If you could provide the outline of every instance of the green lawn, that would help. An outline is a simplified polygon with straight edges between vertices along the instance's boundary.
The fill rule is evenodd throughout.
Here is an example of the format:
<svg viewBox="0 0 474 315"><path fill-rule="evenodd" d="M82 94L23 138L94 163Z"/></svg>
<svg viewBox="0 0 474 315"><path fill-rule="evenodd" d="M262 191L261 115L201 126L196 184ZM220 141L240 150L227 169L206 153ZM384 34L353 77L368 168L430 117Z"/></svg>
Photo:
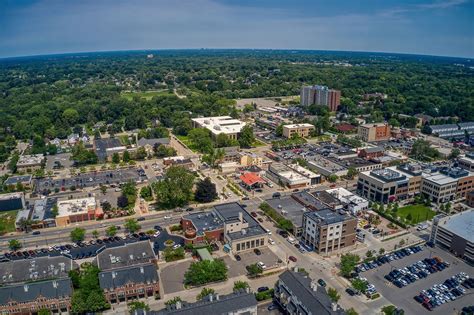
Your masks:
<svg viewBox="0 0 474 315"><path fill-rule="evenodd" d="M256 138L252 144L252 147L259 147L267 145L263 142L257 139Z"/></svg>
<svg viewBox="0 0 474 315"><path fill-rule="evenodd" d="M121 95L129 100L133 100L134 96L138 96L147 100L151 100L152 98L156 96L160 96L173 95L173 93L171 93L166 89L162 89L164 90L154 90L139 92L123 92Z"/></svg>
<svg viewBox="0 0 474 315"><path fill-rule="evenodd" d="M416 224L433 218L436 213L433 211L428 207L424 205L410 205L408 206L402 207L398 209L397 214L400 217L406 218L410 213L412 218L411 222L412 224Z"/></svg>
<svg viewBox="0 0 474 315"><path fill-rule="evenodd" d="M187 137L189 136L183 136L179 135L181 136L176 136L184 145L194 152L198 152L191 140Z"/></svg>
<svg viewBox="0 0 474 315"><path fill-rule="evenodd" d="M16 230L15 226L15 222L18 211L19 210L14 210L10 211L0 212L0 235L11 232L13 232Z"/></svg>

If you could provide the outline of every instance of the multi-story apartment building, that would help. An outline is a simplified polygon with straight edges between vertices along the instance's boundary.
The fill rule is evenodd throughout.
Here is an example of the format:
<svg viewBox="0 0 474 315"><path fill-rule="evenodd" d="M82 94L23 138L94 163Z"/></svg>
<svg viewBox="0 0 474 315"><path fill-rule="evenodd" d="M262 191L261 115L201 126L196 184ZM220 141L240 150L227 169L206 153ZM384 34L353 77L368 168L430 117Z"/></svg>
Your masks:
<svg viewBox="0 0 474 315"><path fill-rule="evenodd" d="M179 301L175 304L170 305L165 309L158 311L147 311L146 314L153 315L187 315L210 314L247 315L257 315L257 301L254 294L249 291L242 290L227 295L211 294L205 297L201 300L193 303L188 303L183 301Z"/></svg>
<svg viewBox="0 0 474 315"><path fill-rule="evenodd" d="M157 267L157 259L149 241L146 240L134 243L128 243L121 246L107 248L98 254L95 262L101 270L99 274L99 283L109 303L116 303L125 302L136 299L153 297L159 295L159 281Z"/></svg>
<svg viewBox="0 0 474 315"><path fill-rule="evenodd" d="M471 172L474 172L474 152L468 152L470 153L466 153L466 155L459 158L458 161L458 166Z"/></svg>
<svg viewBox="0 0 474 315"><path fill-rule="evenodd" d="M296 124L284 125L283 128L283 136L287 138L291 138L295 135L298 135L299 137L306 138L310 135L311 131L315 129L314 125L307 123L304 123L300 124Z"/></svg>
<svg viewBox="0 0 474 315"><path fill-rule="evenodd" d="M360 195L376 202L386 203L398 200L405 200L413 198L419 192L422 172L412 165L402 165L398 167L393 167L360 173L357 185L357 190Z"/></svg>
<svg viewBox="0 0 474 315"><path fill-rule="evenodd" d="M36 314L41 310L45 309L55 313L69 313L71 306L71 299L73 291L71 279L66 278L64 279L59 279L36 282L0 287L0 310L1 314Z"/></svg>
<svg viewBox="0 0 474 315"><path fill-rule="evenodd" d="M303 213L303 229L301 238L304 243L319 254L328 255L341 249L354 245L356 240L356 235L357 219L354 217L348 214L343 210L338 210L327 209L323 210Z"/></svg>
<svg viewBox="0 0 474 315"><path fill-rule="evenodd" d="M341 92L337 90L330 89L326 86L315 85L313 86L303 86L300 93L300 99L301 105L306 106L312 105L314 104L318 105L327 106L330 111L336 111L340 105Z"/></svg>
<svg viewBox="0 0 474 315"><path fill-rule="evenodd" d="M427 198L436 203L443 203L459 199L465 198L468 193L473 190L474 174L466 170L456 167L454 168L442 168L439 172L427 173L423 173L421 191Z"/></svg>
<svg viewBox="0 0 474 315"><path fill-rule="evenodd" d="M368 142L384 141L389 139L391 134L390 130L390 126L386 123L369 123L371 124L366 124L358 126L358 135L363 141Z"/></svg>
<svg viewBox="0 0 474 315"><path fill-rule="evenodd" d="M318 289L318 284L307 276L302 273L288 270L281 274L275 285L274 292L274 301L284 310L284 314L295 315L300 315L304 314L311 315L321 314L330 315L342 315L346 313L339 308L337 304L332 302L324 288L320 287Z"/></svg>
<svg viewBox="0 0 474 315"><path fill-rule="evenodd" d="M245 124L246 123L228 116L216 116L218 117L213 117L193 118L192 120L194 128L204 128L208 129L211 133L214 140L219 134L223 133L231 139L236 140Z"/></svg>
<svg viewBox="0 0 474 315"><path fill-rule="evenodd" d="M473 232L474 220L474 209L469 210L450 216L445 216L443 213L434 217L433 222L432 229L430 237L430 241L450 251L455 255L464 259L470 263L474 263L474 236Z"/></svg>

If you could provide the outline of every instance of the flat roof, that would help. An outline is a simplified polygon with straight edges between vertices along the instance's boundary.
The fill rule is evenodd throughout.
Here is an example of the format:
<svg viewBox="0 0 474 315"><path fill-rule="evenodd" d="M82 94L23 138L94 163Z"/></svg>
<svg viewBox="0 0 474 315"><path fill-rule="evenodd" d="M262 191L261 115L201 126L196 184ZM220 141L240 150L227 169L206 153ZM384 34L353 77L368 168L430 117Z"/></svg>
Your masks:
<svg viewBox="0 0 474 315"><path fill-rule="evenodd" d="M68 200L58 201L57 205L58 207L58 213L57 217L59 217L79 214L83 213L87 213L91 208L95 210L97 204L94 197L89 197L85 198L74 199Z"/></svg>
<svg viewBox="0 0 474 315"><path fill-rule="evenodd" d="M37 165L42 163L45 158L44 155L40 154L35 154L37 155L21 155L18 160L17 165L20 166Z"/></svg>
<svg viewBox="0 0 474 315"><path fill-rule="evenodd" d="M24 184L28 184L30 183L32 179L32 175L20 175L18 176L14 176L8 177L6 181L5 180L4 185L8 186L11 185L15 185L18 183Z"/></svg>
<svg viewBox="0 0 474 315"><path fill-rule="evenodd" d="M445 229L463 238L472 243L474 243L474 209L470 209L448 217L444 218L443 223L440 225Z"/></svg>
<svg viewBox="0 0 474 315"><path fill-rule="evenodd" d="M304 212L308 211L305 206L299 203L289 196L285 196L281 198L277 198L269 199L265 200L273 209L284 217L290 220L296 228L302 227L303 215Z"/></svg>
<svg viewBox="0 0 474 315"><path fill-rule="evenodd" d="M282 127L291 129L298 128L315 128L314 125L307 123L303 123L299 124L291 124L285 125Z"/></svg>
<svg viewBox="0 0 474 315"><path fill-rule="evenodd" d="M194 226L196 230L197 235L204 235L204 231L211 231L224 228L224 223L221 218L218 217L215 213L211 212L206 212L202 211L198 212L189 214L183 216L183 219L190 220Z"/></svg>
<svg viewBox="0 0 474 315"><path fill-rule="evenodd" d="M336 211L329 209L324 209L324 210L309 212L305 213L304 216L307 216L316 221L319 221L324 224L333 224L349 220L353 217L349 215L343 210L336 210Z"/></svg>
<svg viewBox="0 0 474 315"><path fill-rule="evenodd" d="M434 172L436 173L424 173L422 174L423 178L424 179L434 183L437 185L445 185L451 183L457 182L458 179L457 178L453 178L449 176L442 174L438 172Z"/></svg>
<svg viewBox="0 0 474 315"><path fill-rule="evenodd" d="M266 234L266 232L256 220L237 202L221 204L214 206L216 212L226 223L232 221L239 220L239 213L242 213L243 220L248 223L248 227L240 231L226 234L231 240L255 236L258 235Z"/></svg>
<svg viewBox="0 0 474 315"><path fill-rule="evenodd" d="M228 116L214 116L216 117L211 117L193 118L192 120L204 128L210 130L213 134L217 135L221 133L230 134L239 133L246 123Z"/></svg>

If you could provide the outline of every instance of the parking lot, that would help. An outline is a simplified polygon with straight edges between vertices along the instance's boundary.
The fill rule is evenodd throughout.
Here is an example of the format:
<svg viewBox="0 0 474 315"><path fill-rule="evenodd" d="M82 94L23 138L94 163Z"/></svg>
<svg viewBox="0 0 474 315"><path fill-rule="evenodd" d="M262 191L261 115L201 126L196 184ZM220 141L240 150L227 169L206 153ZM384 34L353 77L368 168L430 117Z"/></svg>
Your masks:
<svg viewBox="0 0 474 315"><path fill-rule="evenodd" d="M73 186L77 188L93 187L101 185L107 185L124 183L129 181L140 182L147 180L146 176L143 169L133 167L133 168L104 171L81 174L68 178L57 179L45 178L37 180L35 184L35 192L39 193L43 193L57 189L61 191L67 190Z"/></svg>
<svg viewBox="0 0 474 315"><path fill-rule="evenodd" d="M170 265L166 266L160 270L160 275L163 286L164 292L165 294L169 294L181 291L184 289L184 284L183 286L185 272L188 270L192 262L191 260L187 260L182 262L174 263Z"/></svg>
<svg viewBox="0 0 474 315"><path fill-rule="evenodd" d="M435 284L443 283L444 281L452 276L461 272L465 272L473 277L473 268L441 249L428 247L424 250L401 259L392 261L376 268L362 273L361 276L367 278L368 282L373 284L382 295L395 305L400 308L404 309L405 314L430 314L430 312L414 300L414 296L418 295L420 291L428 289ZM433 273L410 284L402 288L398 288L383 277L396 268L400 269L429 257L438 257L442 260L448 262L451 266L443 270ZM455 310L460 310L465 306L471 304L472 295L468 294L452 301L441 305L435 309L435 313L444 314L451 314Z"/></svg>
<svg viewBox="0 0 474 315"><path fill-rule="evenodd" d="M45 168L47 169L45 170L56 170L55 166L56 162L60 162L60 167L66 169L72 167L73 163L74 162L70 160L71 153L60 153L62 154L51 155L47 156Z"/></svg>

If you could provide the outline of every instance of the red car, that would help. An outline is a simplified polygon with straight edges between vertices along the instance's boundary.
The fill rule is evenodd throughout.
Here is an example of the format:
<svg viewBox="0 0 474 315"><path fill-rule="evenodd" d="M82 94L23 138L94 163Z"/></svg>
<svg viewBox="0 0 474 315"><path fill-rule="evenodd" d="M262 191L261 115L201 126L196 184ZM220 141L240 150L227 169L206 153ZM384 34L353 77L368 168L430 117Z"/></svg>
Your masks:
<svg viewBox="0 0 474 315"><path fill-rule="evenodd" d="M296 262L297 260L297 258L293 256L289 256L289 260L293 262Z"/></svg>

